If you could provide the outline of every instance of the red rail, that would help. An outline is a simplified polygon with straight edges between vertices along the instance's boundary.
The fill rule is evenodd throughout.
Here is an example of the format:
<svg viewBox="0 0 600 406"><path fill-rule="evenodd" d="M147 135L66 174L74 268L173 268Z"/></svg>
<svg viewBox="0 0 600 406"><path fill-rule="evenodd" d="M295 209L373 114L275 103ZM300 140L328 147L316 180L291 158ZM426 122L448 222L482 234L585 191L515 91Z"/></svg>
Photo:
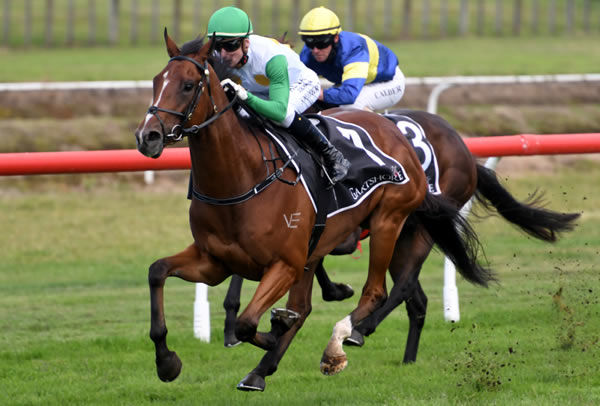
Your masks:
<svg viewBox="0 0 600 406"><path fill-rule="evenodd" d="M0 154L0 175L22 175L135 171L177 169L187 169L191 166L188 148L170 148L165 150L160 158L156 159L147 158L135 150L76 151L62 152L8 153ZM579 153L600 153L600 133L589 133L587 134L564 134L542 135L525 134L509 136L465 138L465 142L473 154L480 157L491 156L570 154Z"/></svg>
<svg viewBox="0 0 600 406"><path fill-rule="evenodd" d="M474 155L482 157L491 156L532 155L546 155L563 154L586 153L595 153L600 152L600 133L584 133L580 134L561 134L543 135L525 134L509 136L466 138L464 140L469 149Z"/></svg>
<svg viewBox="0 0 600 406"><path fill-rule="evenodd" d="M64 174L69 173L118 172L152 170L181 169L189 169L191 164L188 148L171 148L165 150L160 158L156 159L149 158L144 156L136 150L73 151L63 152L8 153L0 154L0 175Z"/></svg>

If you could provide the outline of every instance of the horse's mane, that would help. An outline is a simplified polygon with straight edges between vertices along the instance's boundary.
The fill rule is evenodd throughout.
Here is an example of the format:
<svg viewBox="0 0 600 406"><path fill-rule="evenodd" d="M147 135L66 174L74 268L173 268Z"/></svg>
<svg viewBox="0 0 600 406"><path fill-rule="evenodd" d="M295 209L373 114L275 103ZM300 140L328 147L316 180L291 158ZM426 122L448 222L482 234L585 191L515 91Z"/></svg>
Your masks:
<svg viewBox="0 0 600 406"><path fill-rule="evenodd" d="M221 80L228 78L233 79L235 75L234 75L232 70L227 65L223 63L219 55L214 53L208 57L208 62L210 63L218 77Z"/></svg>
<svg viewBox="0 0 600 406"><path fill-rule="evenodd" d="M232 78L233 75L230 68L226 64L222 63L221 59L215 51L208 57L208 61L219 78L221 80L228 78ZM204 41L206 36L198 36L198 37L183 44L181 48L181 54L186 55L197 54L201 50L204 45Z"/></svg>
<svg viewBox="0 0 600 406"><path fill-rule="evenodd" d="M205 36L199 36L194 39L184 43L181 48L181 54L184 55L188 55L198 53L203 46L204 44L204 40Z"/></svg>

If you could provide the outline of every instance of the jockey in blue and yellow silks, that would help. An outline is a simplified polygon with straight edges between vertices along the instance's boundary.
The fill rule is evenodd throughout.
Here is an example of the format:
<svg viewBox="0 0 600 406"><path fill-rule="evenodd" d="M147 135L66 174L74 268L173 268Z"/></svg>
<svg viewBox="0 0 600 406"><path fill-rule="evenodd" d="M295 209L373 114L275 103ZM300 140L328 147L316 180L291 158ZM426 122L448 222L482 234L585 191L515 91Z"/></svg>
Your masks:
<svg viewBox="0 0 600 406"><path fill-rule="evenodd" d="M342 31L340 21L334 12L324 7L317 7L308 12L301 21L299 33L305 44L301 52L300 57L304 64L318 74L337 85L321 92L319 99L327 103L348 107L372 110L379 110L394 106L403 97L405 86L405 78L399 67L396 55L387 47L365 35L346 31Z"/></svg>

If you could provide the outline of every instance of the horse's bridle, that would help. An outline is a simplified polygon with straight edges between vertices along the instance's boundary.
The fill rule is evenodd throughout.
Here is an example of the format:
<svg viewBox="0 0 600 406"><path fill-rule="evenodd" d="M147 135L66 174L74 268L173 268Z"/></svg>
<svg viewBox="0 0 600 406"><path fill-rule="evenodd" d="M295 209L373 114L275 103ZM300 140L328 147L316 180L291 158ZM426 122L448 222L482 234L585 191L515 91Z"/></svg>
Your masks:
<svg viewBox="0 0 600 406"><path fill-rule="evenodd" d="M180 55L170 58L169 63L174 60L183 60L191 62L197 67L201 75L201 79L197 87L191 102L183 113L174 110L166 109L153 105L148 109L148 113L154 115L160 122L163 134L164 144L178 142L185 136L198 133L199 130L209 125L216 120L224 113L234 105L238 100L237 94L233 97L228 105L223 110L219 111L218 110L211 93L208 65L206 61L202 64L192 58ZM196 199L209 204L216 205L231 205L243 202L255 196L277 180L290 185L296 185L301 177L299 173L295 181L290 181L286 180L281 177L284 171L291 163L293 157L288 157L281 167L270 173L267 165L267 175L265 179L254 186L245 193L229 198L215 198L199 193L191 186L190 191L191 195ZM198 125L193 125L187 128L183 127L191 118L198 104L205 85L208 89L208 94L215 114L204 122ZM158 114L159 111L175 115L181 118L181 122L172 127L170 134L166 134L164 123ZM266 162L264 156L262 160Z"/></svg>
<svg viewBox="0 0 600 406"><path fill-rule="evenodd" d="M192 99L184 112L180 112L160 107L153 105L149 107L147 113L155 116L158 120L161 126L164 143L169 144L179 141L185 136L191 134L195 134L201 129L209 125L217 119L233 105L237 98L237 94L223 110L218 111L211 92L208 65L206 60L203 65L194 59L187 56L179 55L171 58L169 63L175 60L183 60L193 63L197 68L201 75L201 79L197 86ZM207 120L200 124L188 127L184 127L186 123L190 120L198 104L205 86L208 90L208 94L215 114ZM167 134L164 123L158 113L159 111L175 115L182 118L180 122L172 127L171 131Z"/></svg>

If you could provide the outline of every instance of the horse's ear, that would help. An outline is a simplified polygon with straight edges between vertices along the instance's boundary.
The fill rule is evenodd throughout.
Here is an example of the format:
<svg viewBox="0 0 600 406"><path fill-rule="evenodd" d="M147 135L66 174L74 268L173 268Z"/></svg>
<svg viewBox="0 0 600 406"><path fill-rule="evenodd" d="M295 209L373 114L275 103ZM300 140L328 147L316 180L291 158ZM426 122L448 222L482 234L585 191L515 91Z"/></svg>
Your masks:
<svg viewBox="0 0 600 406"><path fill-rule="evenodd" d="M168 54L171 58L175 56L180 55L181 51L180 50L176 44L170 37L167 32L167 28L165 26L164 32L164 36Z"/></svg>
<svg viewBox="0 0 600 406"><path fill-rule="evenodd" d="M216 45L215 37L215 33L209 34L207 31L206 37L208 38L208 42L209 46L208 53L209 56L214 54L215 49L215 43Z"/></svg>
<svg viewBox="0 0 600 406"><path fill-rule="evenodd" d="M214 36L210 36L212 37L209 37L209 42L210 46L209 48L208 55L213 55L213 54L215 50L216 41L214 40Z"/></svg>

